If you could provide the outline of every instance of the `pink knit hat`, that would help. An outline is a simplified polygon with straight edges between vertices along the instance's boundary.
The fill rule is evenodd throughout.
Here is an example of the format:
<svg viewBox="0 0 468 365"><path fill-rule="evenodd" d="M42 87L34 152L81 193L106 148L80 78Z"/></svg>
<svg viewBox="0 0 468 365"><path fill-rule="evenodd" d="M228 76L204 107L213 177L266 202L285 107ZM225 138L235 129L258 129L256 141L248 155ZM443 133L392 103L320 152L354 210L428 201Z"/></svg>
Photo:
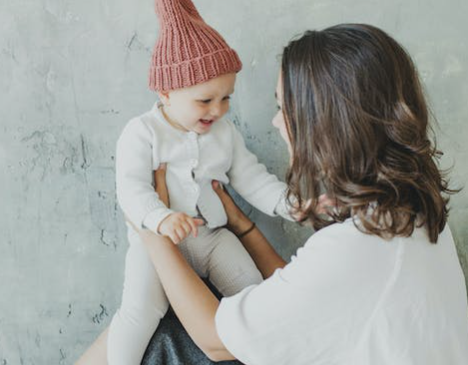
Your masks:
<svg viewBox="0 0 468 365"><path fill-rule="evenodd" d="M158 91L166 91L183 88L202 83L227 73L236 73L241 70L242 64L236 52L231 49L219 33L204 22L191 0L155 0L155 6L160 22L160 33L153 52L149 81L150 89Z"/></svg>

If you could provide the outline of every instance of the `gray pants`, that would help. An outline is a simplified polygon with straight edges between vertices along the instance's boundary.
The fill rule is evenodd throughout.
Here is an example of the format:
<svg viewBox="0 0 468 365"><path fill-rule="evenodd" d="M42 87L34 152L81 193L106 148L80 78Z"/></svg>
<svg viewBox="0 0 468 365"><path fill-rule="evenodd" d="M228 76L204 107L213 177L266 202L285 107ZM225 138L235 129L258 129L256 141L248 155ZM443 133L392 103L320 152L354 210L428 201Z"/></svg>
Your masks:
<svg viewBox="0 0 468 365"><path fill-rule="evenodd" d="M156 271L143 244L135 232L129 228L129 239L130 245L126 258L125 279L121 306L113 317L110 327L108 342L108 359L109 365L136 365L140 364L145 350L161 319L167 311L169 304ZM192 235L178 245L181 252L199 276L209 279L223 296L231 296L247 286L260 283L262 278L252 259L234 234L224 228L212 229L202 226L196 239Z"/></svg>

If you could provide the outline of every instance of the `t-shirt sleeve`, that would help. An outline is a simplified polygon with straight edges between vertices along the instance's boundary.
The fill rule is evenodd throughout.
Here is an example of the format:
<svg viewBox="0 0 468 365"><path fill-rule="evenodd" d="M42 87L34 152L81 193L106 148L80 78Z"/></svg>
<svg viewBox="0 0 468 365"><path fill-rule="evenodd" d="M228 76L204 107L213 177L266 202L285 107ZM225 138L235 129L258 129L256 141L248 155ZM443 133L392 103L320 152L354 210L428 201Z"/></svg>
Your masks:
<svg viewBox="0 0 468 365"><path fill-rule="evenodd" d="M288 359L287 342L299 340L294 336L300 337L298 328L296 333L289 328L284 332L286 326L280 322L288 321L290 314L297 310L291 301L298 298L299 293L297 288L284 277L285 269L278 269L273 275L261 284L248 287L236 295L222 299L215 319L219 336L226 347L234 356L242 362L249 365L275 363L274 359ZM278 363L287 363L287 361L278 361Z"/></svg>
<svg viewBox="0 0 468 365"><path fill-rule="evenodd" d="M269 301L275 301L274 288L282 288L278 290L284 291L288 286L283 287L277 272L263 284L247 287L241 292L231 297L222 299L215 318L218 334L225 347L239 360L246 364L255 364L266 363L262 359L264 351L268 351L268 347L276 343L282 341L281 337L274 329L277 316L283 315L280 307L272 308L266 307Z"/></svg>
<svg viewBox="0 0 468 365"><path fill-rule="evenodd" d="M276 270L272 276L260 284L248 287L236 295L222 299L215 320L218 333L225 346L236 358L249 365L273 363L307 363L312 359L321 363L330 363L336 360L334 350L338 342L349 336L358 335L360 327L349 324L353 321L365 321L367 314L371 312L391 269L391 265L383 255L381 262L377 256L374 261L368 259L354 239L342 233L337 235L320 232L310 238L308 242L301 248L285 268ZM367 298L368 307L364 309L361 298ZM363 287L362 283L367 278L370 287ZM368 276L370 272L375 273L369 281ZM362 313L363 317L359 317L356 313Z"/></svg>

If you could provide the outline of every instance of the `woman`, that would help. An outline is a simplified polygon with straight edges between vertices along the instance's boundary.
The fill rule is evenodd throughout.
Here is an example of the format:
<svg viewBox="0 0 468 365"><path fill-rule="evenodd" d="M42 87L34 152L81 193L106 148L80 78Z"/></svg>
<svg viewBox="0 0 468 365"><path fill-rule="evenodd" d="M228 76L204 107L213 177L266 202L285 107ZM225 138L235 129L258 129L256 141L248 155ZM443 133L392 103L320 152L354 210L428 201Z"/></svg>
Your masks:
<svg viewBox="0 0 468 365"><path fill-rule="evenodd" d="M266 280L231 297L218 300L194 272L171 241L146 231L140 232L175 312L195 343L214 361L237 359L247 364L468 364L468 317L465 283L447 221L449 188L436 163L439 153L429 139L428 110L414 65L402 47L384 32L369 25L345 24L319 31L307 32L285 48L276 92L279 110L273 122L288 146L291 164L287 174L288 196L300 209L295 209L301 221L310 223L317 231L287 264L273 250L261 233L216 185L229 216L229 227L239 236ZM322 214L318 212L321 191L336 203Z"/></svg>
<svg viewBox="0 0 468 365"><path fill-rule="evenodd" d="M288 266L276 255L256 228L243 237L243 242L267 280L219 302L200 280L170 241L143 231L142 234L175 312L195 342L213 360L237 359L248 364L468 364L468 327L465 283L447 221L447 185L435 162L438 152L428 138L428 111L416 71L410 58L396 42L381 30L365 25L341 25L319 32L309 32L285 48L277 90L279 111L273 122L290 148L291 164L287 177L290 197L298 200L299 206L310 200L306 208L298 212L319 231L312 236ZM322 189L338 204L324 216L317 214L318 197ZM231 228L238 233L247 231L252 225L245 216L231 220Z"/></svg>

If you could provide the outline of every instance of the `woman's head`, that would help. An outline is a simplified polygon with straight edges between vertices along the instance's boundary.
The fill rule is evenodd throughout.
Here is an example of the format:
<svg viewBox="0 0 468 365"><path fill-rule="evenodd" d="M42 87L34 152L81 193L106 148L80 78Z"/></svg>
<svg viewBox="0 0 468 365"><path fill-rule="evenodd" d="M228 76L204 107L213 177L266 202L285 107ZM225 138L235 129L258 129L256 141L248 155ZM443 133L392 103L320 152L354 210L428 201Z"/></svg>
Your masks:
<svg viewBox="0 0 468 365"><path fill-rule="evenodd" d="M317 230L335 221L340 221L355 215L362 221L360 225L365 231L385 237L411 234L416 224L427 225L431 242L436 242L439 233L445 226L447 215L446 199L441 195L450 191L435 161L439 153L429 139L428 109L414 64L403 48L382 30L368 25L344 24L317 31L306 32L300 39L292 41L284 50L279 87L281 111L274 124L280 126L283 115L290 145L291 165L286 178L290 188L288 197L298 199L299 206L304 206L306 201L312 201L302 211L305 220L310 220ZM318 196L324 191L339 204L330 214L331 219L316 215Z"/></svg>

